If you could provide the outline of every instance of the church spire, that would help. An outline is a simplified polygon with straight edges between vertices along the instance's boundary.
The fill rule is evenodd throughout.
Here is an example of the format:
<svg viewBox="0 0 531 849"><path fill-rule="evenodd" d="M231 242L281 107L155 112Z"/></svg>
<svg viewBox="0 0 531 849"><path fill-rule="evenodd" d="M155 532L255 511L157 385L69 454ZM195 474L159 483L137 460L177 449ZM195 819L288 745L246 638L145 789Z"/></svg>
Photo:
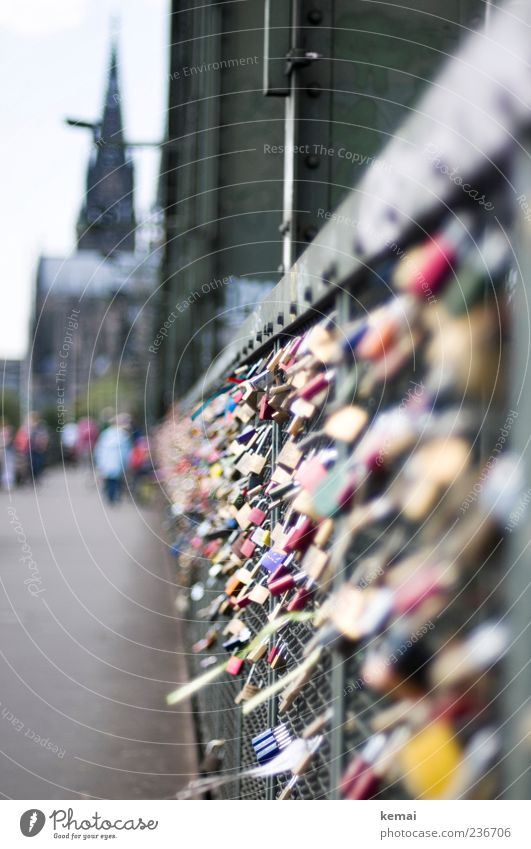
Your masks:
<svg viewBox="0 0 531 849"><path fill-rule="evenodd" d="M119 67L116 40L112 38L108 78L102 118L95 133L95 146L88 165L85 200L77 224L78 250L97 250L106 255L119 251L133 251L135 222L133 190L134 186L132 162L128 159L124 140L121 104L122 99L119 84Z"/></svg>

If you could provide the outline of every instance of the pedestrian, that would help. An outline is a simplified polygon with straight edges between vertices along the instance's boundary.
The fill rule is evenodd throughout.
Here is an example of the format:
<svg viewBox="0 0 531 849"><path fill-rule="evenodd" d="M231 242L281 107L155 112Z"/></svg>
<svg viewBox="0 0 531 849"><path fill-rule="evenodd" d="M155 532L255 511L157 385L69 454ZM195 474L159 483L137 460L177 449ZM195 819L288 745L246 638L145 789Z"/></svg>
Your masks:
<svg viewBox="0 0 531 849"><path fill-rule="evenodd" d="M114 504L118 502L121 495L124 477L131 449L131 442L129 434L130 418L125 414L119 414L112 424L102 432L97 441L94 454L96 468L103 481L103 488L104 494L109 504Z"/></svg>
<svg viewBox="0 0 531 849"><path fill-rule="evenodd" d="M26 421L22 422L16 432L13 444L15 455L15 479L18 484L22 484L29 480L30 474L30 415L28 415Z"/></svg>
<svg viewBox="0 0 531 849"><path fill-rule="evenodd" d="M37 482L40 478L44 469L50 440L48 427L45 422L33 413L30 418L29 442L30 444L30 462L31 470L34 482Z"/></svg>
<svg viewBox="0 0 531 849"><path fill-rule="evenodd" d="M2 487L9 491L13 486L15 482L15 459L13 443L14 439L14 431L12 426L3 419L0 419L0 449L1 479Z"/></svg>
<svg viewBox="0 0 531 849"><path fill-rule="evenodd" d="M137 496L141 502L144 498L144 494L147 490L142 487L142 483L149 481L152 476L153 469L150 456L148 440L145 436L141 435L134 440L133 448L129 457L129 467L131 479L131 493L136 500Z"/></svg>
<svg viewBox="0 0 531 849"><path fill-rule="evenodd" d="M76 464L77 460L78 430L78 425L74 422L67 422L64 426L61 432L61 444L63 460L67 464Z"/></svg>

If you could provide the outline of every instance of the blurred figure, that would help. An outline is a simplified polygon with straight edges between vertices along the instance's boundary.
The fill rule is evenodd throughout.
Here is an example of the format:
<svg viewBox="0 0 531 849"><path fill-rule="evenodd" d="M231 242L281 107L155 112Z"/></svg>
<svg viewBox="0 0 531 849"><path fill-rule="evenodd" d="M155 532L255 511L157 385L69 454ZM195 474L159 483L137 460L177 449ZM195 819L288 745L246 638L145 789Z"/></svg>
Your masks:
<svg viewBox="0 0 531 849"><path fill-rule="evenodd" d="M131 442L129 434L130 417L125 414L120 414L113 423L101 433L96 443L94 455L96 468L103 481L103 490L107 501L111 504L117 503L121 496L124 474L131 451Z"/></svg>
<svg viewBox="0 0 531 849"><path fill-rule="evenodd" d="M153 469L151 464L148 440L145 436L141 435L135 439L131 453L129 457L129 468L131 475L131 492L134 498L144 502L146 501L146 489L142 483L151 483Z"/></svg>
<svg viewBox="0 0 531 849"><path fill-rule="evenodd" d="M89 417L79 419L77 427L77 456L83 464L87 464L91 455L99 435L99 428L97 422L93 419Z"/></svg>
<svg viewBox="0 0 531 849"><path fill-rule="evenodd" d="M37 417L35 414L30 414L30 421L29 442L30 454L30 464L33 480L38 481L41 476L45 466L47 453L50 441L48 428L45 422Z"/></svg>
<svg viewBox="0 0 531 849"><path fill-rule="evenodd" d="M21 423L17 431L13 442L15 454L15 472L16 482L21 484L25 482L29 479L29 472L30 440L29 435L30 431L29 416L26 422Z"/></svg>
<svg viewBox="0 0 531 849"><path fill-rule="evenodd" d="M108 427L115 422L115 415L113 407L106 407L101 410L99 417L99 432L102 432Z"/></svg>
<svg viewBox="0 0 531 849"><path fill-rule="evenodd" d="M14 439L14 431L11 425L1 418L0 423L0 453L1 475L1 486L9 491L15 483L15 460L13 443Z"/></svg>
<svg viewBox="0 0 531 849"><path fill-rule="evenodd" d="M64 426L61 432L61 445L63 460L69 464L74 464L77 462L78 432L78 425L74 422L67 422Z"/></svg>

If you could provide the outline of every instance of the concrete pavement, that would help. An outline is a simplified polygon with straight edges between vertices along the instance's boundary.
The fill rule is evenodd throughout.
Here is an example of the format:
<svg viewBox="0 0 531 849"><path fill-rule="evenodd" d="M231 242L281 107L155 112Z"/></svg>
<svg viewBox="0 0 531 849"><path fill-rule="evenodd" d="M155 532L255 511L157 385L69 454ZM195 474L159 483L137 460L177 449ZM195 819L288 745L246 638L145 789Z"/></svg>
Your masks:
<svg viewBox="0 0 531 849"><path fill-rule="evenodd" d="M172 797L195 771L195 745L189 705L167 709L164 695L187 677L179 616L174 604L175 592L154 509L138 509L128 498L112 509L104 505L88 471L59 469L49 470L35 491L31 486L0 494L0 760L0 794L6 798L27 799L91 798L132 799Z"/></svg>

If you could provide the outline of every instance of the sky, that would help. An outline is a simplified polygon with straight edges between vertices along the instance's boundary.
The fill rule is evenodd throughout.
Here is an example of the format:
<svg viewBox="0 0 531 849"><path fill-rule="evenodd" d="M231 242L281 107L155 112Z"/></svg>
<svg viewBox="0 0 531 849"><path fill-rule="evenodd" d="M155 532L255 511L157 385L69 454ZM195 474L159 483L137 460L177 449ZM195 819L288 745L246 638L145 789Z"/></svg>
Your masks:
<svg viewBox="0 0 531 849"><path fill-rule="evenodd" d="M89 132L65 126L65 115L92 121L101 116L108 67L111 32L114 18L118 34L123 116L126 137L133 141L162 140L165 131L169 40L169 0L18 0L0 3L0 96L2 128L0 136L0 359L17 359L24 356L27 348L37 261L40 254L68 256L74 248L76 220L82 201L91 140ZM139 219L149 214L155 195L159 160L157 151L145 149L133 152L136 181L136 208Z"/></svg>

